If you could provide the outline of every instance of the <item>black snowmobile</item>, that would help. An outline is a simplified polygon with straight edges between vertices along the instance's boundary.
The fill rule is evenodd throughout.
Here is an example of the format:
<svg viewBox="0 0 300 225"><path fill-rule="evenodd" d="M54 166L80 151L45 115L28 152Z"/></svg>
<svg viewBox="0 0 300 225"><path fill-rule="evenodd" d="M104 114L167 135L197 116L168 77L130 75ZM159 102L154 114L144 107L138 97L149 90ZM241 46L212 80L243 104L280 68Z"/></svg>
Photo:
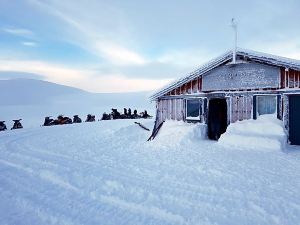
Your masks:
<svg viewBox="0 0 300 225"><path fill-rule="evenodd" d="M22 129L23 127L20 121L23 119L18 119L20 120L12 120L14 121L13 128L12 126L11 130L16 129Z"/></svg>
<svg viewBox="0 0 300 225"><path fill-rule="evenodd" d="M121 115L119 111L118 113L118 110L113 108L111 109L112 111L111 116L112 114L113 119L121 119Z"/></svg>
<svg viewBox="0 0 300 225"><path fill-rule="evenodd" d="M151 117L148 113L146 109L145 111L141 113L142 117L142 118L147 119L147 118L151 118Z"/></svg>
<svg viewBox="0 0 300 225"><path fill-rule="evenodd" d="M77 115L74 115L73 119L73 123L81 123L82 122L81 118Z"/></svg>
<svg viewBox="0 0 300 225"><path fill-rule="evenodd" d="M88 114L85 122L95 122L95 115Z"/></svg>
<svg viewBox="0 0 300 225"><path fill-rule="evenodd" d="M135 109L133 114L131 115L131 119L136 119L141 118L138 114L137 110Z"/></svg>
<svg viewBox="0 0 300 225"><path fill-rule="evenodd" d="M7 128L5 124L5 121L0 121L0 131L4 131L8 129Z"/></svg>
<svg viewBox="0 0 300 225"><path fill-rule="evenodd" d="M57 118L57 120L55 120L55 122L57 125L72 124L72 119L68 117L64 117L63 115L59 115Z"/></svg>
<svg viewBox="0 0 300 225"><path fill-rule="evenodd" d="M101 120L111 120L111 115L106 113L105 111L102 116Z"/></svg>
<svg viewBox="0 0 300 225"><path fill-rule="evenodd" d="M43 126L51 126L56 125L54 119L50 118L50 116L46 116L48 117L45 117L45 120Z"/></svg>

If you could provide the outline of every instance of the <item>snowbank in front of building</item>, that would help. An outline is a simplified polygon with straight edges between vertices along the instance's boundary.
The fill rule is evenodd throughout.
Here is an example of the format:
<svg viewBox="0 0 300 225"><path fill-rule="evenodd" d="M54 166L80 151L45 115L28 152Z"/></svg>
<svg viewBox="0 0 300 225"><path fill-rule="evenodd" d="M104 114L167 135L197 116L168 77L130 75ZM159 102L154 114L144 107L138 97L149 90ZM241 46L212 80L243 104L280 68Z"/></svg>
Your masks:
<svg viewBox="0 0 300 225"><path fill-rule="evenodd" d="M224 146L231 147L235 147L239 149L244 149L267 150L281 150L285 148L286 142L286 134L284 130L282 121L278 120L274 114L270 115L265 115L259 116L258 120L249 120L239 121L228 126L226 133L223 134L219 140L219 144Z"/></svg>
<svg viewBox="0 0 300 225"><path fill-rule="evenodd" d="M166 120L159 132L157 136L154 140L155 143L159 143L161 145L169 146L176 145L180 145L183 141L187 141L195 139L206 139L207 135L207 126L206 124L196 123L187 123L182 121Z"/></svg>

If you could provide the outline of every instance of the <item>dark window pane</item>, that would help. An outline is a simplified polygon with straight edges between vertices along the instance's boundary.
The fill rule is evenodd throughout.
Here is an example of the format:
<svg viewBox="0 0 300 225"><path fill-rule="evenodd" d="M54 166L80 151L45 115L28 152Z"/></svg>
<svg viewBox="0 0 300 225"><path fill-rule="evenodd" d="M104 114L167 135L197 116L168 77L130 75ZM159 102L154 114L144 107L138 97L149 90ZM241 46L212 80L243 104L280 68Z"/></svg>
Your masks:
<svg viewBox="0 0 300 225"><path fill-rule="evenodd" d="M195 118L199 118L200 104L199 100L187 100L187 118L191 118L191 117Z"/></svg>
<svg viewBox="0 0 300 225"><path fill-rule="evenodd" d="M258 110L257 108L258 115L271 114L277 113L276 112L276 96L258 96L257 98L257 102Z"/></svg>

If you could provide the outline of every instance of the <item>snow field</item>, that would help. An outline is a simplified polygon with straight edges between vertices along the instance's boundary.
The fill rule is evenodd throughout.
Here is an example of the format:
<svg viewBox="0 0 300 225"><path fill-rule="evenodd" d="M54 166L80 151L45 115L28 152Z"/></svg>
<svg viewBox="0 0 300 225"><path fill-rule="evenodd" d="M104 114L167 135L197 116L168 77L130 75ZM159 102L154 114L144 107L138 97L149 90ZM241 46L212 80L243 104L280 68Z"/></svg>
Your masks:
<svg viewBox="0 0 300 225"><path fill-rule="evenodd" d="M297 224L300 219L300 198L298 194L300 186L300 151L251 151L237 151L214 142L200 138L198 125L167 121L159 134L158 138L151 142L145 142L151 133L133 124L134 120L119 120L51 127L36 128L0 133L0 224L232 224ZM138 120L151 129L154 121Z"/></svg>

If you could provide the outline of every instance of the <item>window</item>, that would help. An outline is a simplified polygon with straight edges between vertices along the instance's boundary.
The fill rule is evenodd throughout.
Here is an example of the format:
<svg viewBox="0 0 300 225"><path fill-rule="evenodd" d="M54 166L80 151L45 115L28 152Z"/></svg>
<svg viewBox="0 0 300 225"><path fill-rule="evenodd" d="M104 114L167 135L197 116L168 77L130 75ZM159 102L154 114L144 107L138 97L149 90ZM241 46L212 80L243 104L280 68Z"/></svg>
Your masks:
<svg viewBox="0 0 300 225"><path fill-rule="evenodd" d="M203 119L203 114L204 102L202 98L198 98L200 99L190 99L186 100L186 119L189 120L195 120L202 121Z"/></svg>
<svg viewBox="0 0 300 225"><path fill-rule="evenodd" d="M271 114L275 114L276 112L277 107L276 102L276 96L268 95L264 95L266 96L257 96L257 111L258 115Z"/></svg>

